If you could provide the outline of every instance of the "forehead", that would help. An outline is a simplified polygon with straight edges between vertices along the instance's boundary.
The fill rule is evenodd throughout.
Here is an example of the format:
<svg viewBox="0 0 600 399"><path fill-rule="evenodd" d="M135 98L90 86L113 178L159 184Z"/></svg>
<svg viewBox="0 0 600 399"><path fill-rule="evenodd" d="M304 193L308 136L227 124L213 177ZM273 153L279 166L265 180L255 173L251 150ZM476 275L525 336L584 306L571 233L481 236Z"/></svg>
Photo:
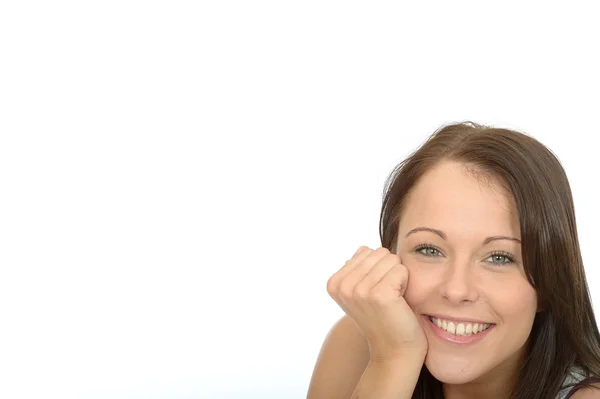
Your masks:
<svg viewBox="0 0 600 399"><path fill-rule="evenodd" d="M499 179L477 172L463 164L455 162L445 161L439 163L426 172L418 181L409 194L403 207L400 222L400 229L411 229L418 226L424 226L446 230L450 236L453 232L470 232L484 234L511 234L518 235L519 229L518 215L512 196L504 187Z"/></svg>

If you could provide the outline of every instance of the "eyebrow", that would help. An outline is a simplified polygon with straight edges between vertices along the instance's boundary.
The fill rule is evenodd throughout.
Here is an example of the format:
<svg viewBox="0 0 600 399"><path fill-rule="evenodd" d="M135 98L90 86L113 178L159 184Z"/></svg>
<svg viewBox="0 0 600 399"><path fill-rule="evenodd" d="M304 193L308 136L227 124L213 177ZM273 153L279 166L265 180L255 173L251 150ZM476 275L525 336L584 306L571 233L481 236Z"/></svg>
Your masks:
<svg viewBox="0 0 600 399"><path fill-rule="evenodd" d="M446 241L447 236L444 232L440 230L427 227L418 227L411 230L406 234L405 238L414 233L422 231L429 232L433 233L439 236ZM499 235L501 236L494 236L488 237L483 241L483 245L486 245L493 241L498 240L508 240L518 242L519 244L521 243L520 239L513 237Z"/></svg>

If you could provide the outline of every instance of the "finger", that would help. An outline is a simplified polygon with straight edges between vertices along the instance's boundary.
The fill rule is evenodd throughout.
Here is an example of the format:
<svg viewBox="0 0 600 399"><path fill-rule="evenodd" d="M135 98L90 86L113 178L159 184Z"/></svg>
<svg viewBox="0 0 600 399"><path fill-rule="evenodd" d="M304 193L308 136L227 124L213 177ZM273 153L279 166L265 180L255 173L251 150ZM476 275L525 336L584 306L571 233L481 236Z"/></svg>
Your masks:
<svg viewBox="0 0 600 399"><path fill-rule="evenodd" d="M386 300L392 300L404 295L409 282L409 276L408 269L403 264L399 264L392 267L376 285L371 291L378 293L375 295L388 295L390 296L382 299Z"/></svg>
<svg viewBox="0 0 600 399"><path fill-rule="evenodd" d="M345 275L339 283L339 294L343 300L347 300L353 297L355 287L373 267L376 264L381 260L390 254L388 250L384 248L378 248L377 250L373 251L359 264L354 267L349 273Z"/></svg>
<svg viewBox="0 0 600 399"><path fill-rule="evenodd" d="M365 246L360 246L352 258L345 262L344 266L338 270L335 274L331 276L327 283L328 291L332 288L336 290L338 286L339 288L339 283L357 266L365 259L366 259L373 250Z"/></svg>
<svg viewBox="0 0 600 399"><path fill-rule="evenodd" d="M360 263L353 268L347 275L347 279L350 279L357 283L364 278L364 277L378 262L390 255L390 253L388 249L382 247L370 252L366 257L362 259Z"/></svg>
<svg viewBox="0 0 600 399"><path fill-rule="evenodd" d="M364 259L369 255L372 250L365 246L361 246L355 253L342 267L328 279L327 284L327 291L331 297L339 303L340 303L337 297L339 290L339 286L344 277Z"/></svg>
<svg viewBox="0 0 600 399"><path fill-rule="evenodd" d="M400 264L400 260L398 256L394 254L389 254L377 262L371 269L356 285L354 291L354 296L358 298L367 298L373 287L380 282L389 271L395 266Z"/></svg>
<svg viewBox="0 0 600 399"><path fill-rule="evenodd" d="M351 258L346 261L346 263L351 261L364 251L371 250L368 246L363 245L361 246L360 246L352 256Z"/></svg>

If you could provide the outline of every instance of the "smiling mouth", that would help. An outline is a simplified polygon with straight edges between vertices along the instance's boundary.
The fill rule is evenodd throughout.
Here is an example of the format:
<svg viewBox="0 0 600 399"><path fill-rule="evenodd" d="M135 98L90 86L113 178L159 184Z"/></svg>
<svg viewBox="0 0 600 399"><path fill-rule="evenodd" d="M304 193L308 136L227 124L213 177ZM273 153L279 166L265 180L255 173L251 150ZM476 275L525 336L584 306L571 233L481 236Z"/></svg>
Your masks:
<svg viewBox="0 0 600 399"><path fill-rule="evenodd" d="M430 316L426 316L432 323L448 333L459 336L470 336L479 334L485 331L496 324L490 323L478 323L462 322L451 320L447 320Z"/></svg>

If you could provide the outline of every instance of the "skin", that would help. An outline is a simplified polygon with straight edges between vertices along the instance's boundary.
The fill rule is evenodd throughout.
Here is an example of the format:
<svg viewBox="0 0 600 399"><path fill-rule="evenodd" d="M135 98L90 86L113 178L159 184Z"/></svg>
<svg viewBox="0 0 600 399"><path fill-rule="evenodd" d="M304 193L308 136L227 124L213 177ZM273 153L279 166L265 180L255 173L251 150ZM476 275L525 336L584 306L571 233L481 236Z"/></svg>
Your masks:
<svg viewBox="0 0 600 399"><path fill-rule="evenodd" d="M328 292L347 314L330 331L320 351L311 380L307 397L312 399L373 398L410 398L423 361L434 376L442 382L446 399L481 397L490 398L507 398L516 380L519 366L523 359L537 307L536 294L526 279L522 263L520 242L509 239L484 240L492 235L519 238L519 223L511 195L503 189L501 184L488 176L476 174L459 163L445 162L437 165L421 178L404 202L396 255L383 248L373 250L363 247L328 280ZM496 324L483 340L471 346L454 346L441 340L433 334L426 315L433 313L478 319ZM573 399L600 398L600 390L582 389L572 395ZM444 239L432 231L409 232L418 227L429 227L443 231ZM419 356L412 357L407 344L418 351ZM421 243L435 248L417 249ZM505 254L491 256L500 250Z"/></svg>
<svg viewBox="0 0 600 399"><path fill-rule="evenodd" d="M512 197L497 180L472 173L463 164L445 161L433 167L420 179L407 198L400 220L397 253L409 271L409 283L404 297L424 328L429 347L424 361L431 374L443 383L445 397L452 399L478 397L507 397L509 391L514 385L519 367L526 352L526 345L537 309L536 292L527 280L522 262L519 221ZM483 340L469 346L458 346L441 341L433 332L424 315L436 314L480 320L496 324ZM409 232L418 227L427 227L444 232L445 239L430 231ZM504 235L515 239L495 239L484 245L485 238ZM416 248L425 243L427 248Z"/></svg>

